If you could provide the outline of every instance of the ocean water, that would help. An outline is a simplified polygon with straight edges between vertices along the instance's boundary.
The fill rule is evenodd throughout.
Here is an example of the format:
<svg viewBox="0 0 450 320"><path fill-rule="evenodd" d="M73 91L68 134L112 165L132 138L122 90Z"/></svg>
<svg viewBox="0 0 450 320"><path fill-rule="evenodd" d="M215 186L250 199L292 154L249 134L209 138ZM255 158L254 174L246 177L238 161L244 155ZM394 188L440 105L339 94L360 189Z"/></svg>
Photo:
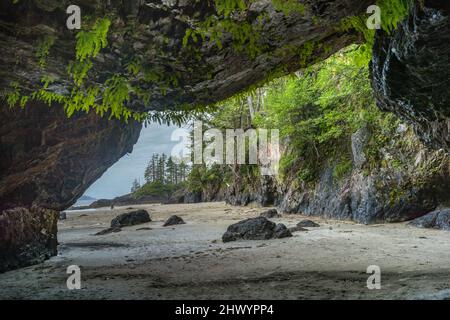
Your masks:
<svg viewBox="0 0 450 320"><path fill-rule="evenodd" d="M96 200L78 200L74 205L75 207L86 206L87 206L94 202Z"/></svg>

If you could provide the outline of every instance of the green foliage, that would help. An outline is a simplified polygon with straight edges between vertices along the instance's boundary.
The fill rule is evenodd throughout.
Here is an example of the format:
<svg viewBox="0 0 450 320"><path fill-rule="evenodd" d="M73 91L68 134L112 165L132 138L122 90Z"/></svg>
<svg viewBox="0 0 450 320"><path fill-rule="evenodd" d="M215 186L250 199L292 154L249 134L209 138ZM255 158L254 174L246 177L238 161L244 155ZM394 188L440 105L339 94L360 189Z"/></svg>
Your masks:
<svg viewBox="0 0 450 320"><path fill-rule="evenodd" d="M105 48L108 45L107 36L111 22L108 18L103 18L97 20L94 24L93 28L89 31L79 31L76 36L76 59L81 62L88 58L94 58L97 56L101 49Z"/></svg>
<svg viewBox="0 0 450 320"><path fill-rule="evenodd" d="M376 114L378 118L378 111L375 107L368 78L368 68L359 66L354 60L360 58L362 47L352 46L334 55L325 61L309 68L296 77L283 78L269 87L265 103L265 108L255 120L255 124L260 127L279 128L282 139L289 142L285 153L280 164L282 176L290 175L295 172L299 180L307 182L314 182L325 165L330 164L335 166L335 178L342 178L351 168L350 135L365 124L370 115Z"/></svg>
<svg viewBox="0 0 450 320"><path fill-rule="evenodd" d="M170 196L170 195L181 187L180 185L170 184L164 183L160 181L154 181L145 184L133 193L133 197L137 198L145 196L162 196L166 197Z"/></svg>
<svg viewBox="0 0 450 320"><path fill-rule="evenodd" d="M378 0L376 3L379 7L381 11L381 28L389 34L397 28L399 23L403 21L407 16L415 0ZM341 23L342 29L346 31L353 29L362 34L366 42L366 44L362 47L361 58L356 62L361 63L365 61L369 61L371 57L375 34L376 30L367 28L367 15L362 15L360 16L353 16L342 20Z"/></svg>

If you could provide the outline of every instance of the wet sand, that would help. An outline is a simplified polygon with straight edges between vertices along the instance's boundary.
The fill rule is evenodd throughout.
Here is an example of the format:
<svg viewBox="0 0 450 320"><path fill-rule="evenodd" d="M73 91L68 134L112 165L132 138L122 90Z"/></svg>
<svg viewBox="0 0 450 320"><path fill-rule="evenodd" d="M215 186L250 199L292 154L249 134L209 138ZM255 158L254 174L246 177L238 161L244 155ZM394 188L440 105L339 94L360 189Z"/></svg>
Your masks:
<svg viewBox="0 0 450 320"><path fill-rule="evenodd" d="M228 225L249 217L257 217L265 208L233 207L220 202L183 205L133 205L133 209L144 208L148 210L153 222L124 228L122 232L99 236L93 235L108 227L112 217L129 210L125 207L89 211L68 211L66 220L59 222L59 255L41 264L0 274L0 299L6 299L450 299L450 232L414 228L405 223L367 226L349 222L309 218L320 224L320 228L311 228L306 232L295 232L293 238L222 243L221 238ZM69 265L78 265L81 269L82 290L68 290L66 286L66 270ZM369 276L366 272L368 265L378 265L381 269L381 290L369 290L365 284ZM281 222L291 227L306 217L298 215L285 215L272 221ZM172 214L180 215L187 224L170 227L162 227L163 222Z"/></svg>

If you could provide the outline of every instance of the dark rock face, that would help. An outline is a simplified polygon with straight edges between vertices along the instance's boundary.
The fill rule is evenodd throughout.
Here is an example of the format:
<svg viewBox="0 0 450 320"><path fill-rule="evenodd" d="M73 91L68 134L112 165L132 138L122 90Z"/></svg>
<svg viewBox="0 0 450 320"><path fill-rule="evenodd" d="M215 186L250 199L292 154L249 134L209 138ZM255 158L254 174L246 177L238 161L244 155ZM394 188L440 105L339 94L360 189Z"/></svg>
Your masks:
<svg viewBox="0 0 450 320"><path fill-rule="evenodd" d="M304 220L300 221L297 225L297 227L304 228L316 227L320 227L320 225L311 220Z"/></svg>
<svg viewBox="0 0 450 320"><path fill-rule="evenodd" d="M117 227L112 227L108 228L96 233L95 235L97 236L110 234L111 233L117 233L122 231L122 229L121 228L116 226Z"/></svg>
<svg viewBox="0 0 450 320"><path fill-rule="evenodd" d="M42 262L57 253L57 238L56 234L57 228L58 212L50 209L45 209L37 207L27 208L19 207L9 209L0 211L0 272Z"/></svg>
<svg viewBox="0 0 450 320"><path fill-rule="evenodd" d="M180 217L176 215L172 215L174 216L169 217L166 222L165 222L163 226L165 227L175 225L185 224L184 220Z"/></svg>
<svg viewBox="0 0 450 320"><path fill-rule="evenodd" d="M421 228L430 228L450 231L450 208L445 208L447 209L437 210L426 215L422 217L416 219L410 222L411 225Z"/></svg>
<svg viewBox="0 0 450 320"><path fill-rule="evenodd" d="M279 207L280 211L286 213L300 213L312 216L323 216L334 219L351 220L364 224L407 221L421 216L448 202L450 186L450 158L443 150L435 151L423 146L412 131L402 127L391 137L391 141L383 149L384 166L369 172L363 169L367 161L364 153L367 146L367 140L370 136L370 132L356 132L352 138L353 162L351 172L340 180L334 176L334 165L330 164L323 170L318 181L314 186L299 186L287 184L280 186L283 195ZM401 166L397 162L391 159L401 159Z"/></svg>
<svg viewBox="0 0 450 320"><path fill-rule="evenodd" d="M261 213L260 216L264 217L269 219L279 217L279 215L277 209L271 209Z"/></svg>
<svg viewBox="0 0 450 320"><path fill-rule="evenodd" d="M138 210L136 211L128 212L121 214L115 218L111 221L111 228L118 228L126 226L129 226L151 222L151 220L150 216L146 210Z"/></svg>
<svg viewBox="0 0 450 320"><path fill-rule="evenodd" d="M259 217L255 218L250 218L229 226L226 232L222 237L223 242L227 242L239 240L264 240L276 238L283 238L288 237L292 235L288 229L284 225L280 224L276 225L276 224L268 220L264 217Z"/></svg>
<svg viewBox="0 0 450 320"><path fill-rule="evenodd" d="M381 32L377 33L371 67L372 71L373 87L380 109L393 112L413 125L422 141L436 148L443 148L450 153L450 92L448 88L448 80L450 76L450 62L448 58L448 44L450 40L450 7L448 1L426 1L414 8L409 18L401 24L398 30L391 35Z"/></svg>
<svg viewBox="0 0 450 320"><path fill-rule="evenodd" d="M56 253L56 222L58 218L58 211L66 208L73 204L93 182L97 180L107 169L121 157L132 150L132 145L136 142L140 132L141 125L133 122L127 124L112 120L100 119L94 114L76 114L70 119L66 118L61 106L48 107L37 104L24 109L12 109L2 106L0 113L0 215L2 219L0 226L0 270L6 270L40 262Z"/></svg>

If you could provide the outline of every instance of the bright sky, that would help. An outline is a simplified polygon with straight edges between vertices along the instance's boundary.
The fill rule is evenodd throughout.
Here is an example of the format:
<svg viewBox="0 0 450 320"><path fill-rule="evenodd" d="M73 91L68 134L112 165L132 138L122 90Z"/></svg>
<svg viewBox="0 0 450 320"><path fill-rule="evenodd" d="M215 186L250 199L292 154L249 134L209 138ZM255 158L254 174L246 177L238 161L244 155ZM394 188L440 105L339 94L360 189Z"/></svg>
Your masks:
<svg viewBox="0 0 450 320"><path fill-rule="evenodd" d="M152 124L142 129L140 137L131 154L126 155L104 173L102 177L93 184L84 194L99 199L109 199L126 194L130 192L132 182L137 178L142 184L144 181L144 172L149 160L154 153L165 153L170 155L173 147L179 143L179 141L171 141L172 133L178 128L174 126Z"/></svg>

